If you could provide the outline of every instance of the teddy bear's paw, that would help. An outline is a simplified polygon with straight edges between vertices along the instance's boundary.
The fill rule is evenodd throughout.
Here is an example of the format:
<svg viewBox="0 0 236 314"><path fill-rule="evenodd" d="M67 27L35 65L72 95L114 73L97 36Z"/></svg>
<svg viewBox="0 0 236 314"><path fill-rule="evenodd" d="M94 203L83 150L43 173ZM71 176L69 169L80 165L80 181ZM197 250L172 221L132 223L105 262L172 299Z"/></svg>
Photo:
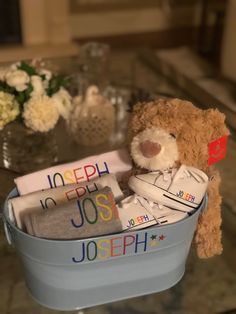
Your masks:
<svg viewBox="0 0 236 314"><path fill-rule="evenodd" d="M216 255L220 255L221 254L223 250L221 240L221 231L219 230L215 230L214 235L215 236L210 236L209 233L206 237L202 238L196 237L197 253L200 259L201 258L208 258L212 257Z"/></svg>

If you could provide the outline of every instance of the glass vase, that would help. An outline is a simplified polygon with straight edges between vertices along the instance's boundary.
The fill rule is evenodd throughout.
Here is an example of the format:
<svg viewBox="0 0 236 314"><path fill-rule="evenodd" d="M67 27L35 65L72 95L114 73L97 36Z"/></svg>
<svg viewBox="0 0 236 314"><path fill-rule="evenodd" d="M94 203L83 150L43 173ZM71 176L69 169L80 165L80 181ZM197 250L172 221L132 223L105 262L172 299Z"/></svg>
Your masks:
<svg viewBox="0 0 236 314"><path fill-rule="evenodd" d="M6 126L0 133L0 142L2 150L1 159L2 167L15 171L21 174L27 173L48 167L58 161L58 148L56 139L55 134L55 130L50 131L46 133L36 133L25 127L22 123L18 121L14 121Z"/></svg>

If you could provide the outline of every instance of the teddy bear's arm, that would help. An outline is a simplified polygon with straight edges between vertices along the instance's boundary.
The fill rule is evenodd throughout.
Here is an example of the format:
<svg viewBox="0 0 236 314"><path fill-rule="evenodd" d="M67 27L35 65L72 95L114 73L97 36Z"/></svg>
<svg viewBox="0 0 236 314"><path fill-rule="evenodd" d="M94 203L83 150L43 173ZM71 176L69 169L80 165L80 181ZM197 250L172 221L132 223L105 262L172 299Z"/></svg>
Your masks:
<svg viewBox="0 0 236 314"><path fill-rule="evenodd" d="M215 169L211 171L211 175L214 178L209 183L208 192L208 205L204 212L200 215L196 232L195 239L197 246L197 253L200 258L207 258L211 257L215 255L219 255L222 253L222 249L221 236L222 236L221 229L221 197L219 191L220 180L220 176L219 171Z"/></svg>

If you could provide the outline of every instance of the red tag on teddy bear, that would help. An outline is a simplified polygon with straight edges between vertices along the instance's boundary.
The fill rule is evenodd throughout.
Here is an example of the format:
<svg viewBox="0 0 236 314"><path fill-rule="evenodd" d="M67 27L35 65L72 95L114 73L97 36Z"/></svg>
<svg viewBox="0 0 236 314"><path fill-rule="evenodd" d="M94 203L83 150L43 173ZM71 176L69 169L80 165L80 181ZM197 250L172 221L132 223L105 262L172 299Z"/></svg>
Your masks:
<svg viewBox="0 0 236 314"><path fill-rule="evenodd" d="M226 149L228 137L227 135L224 136L208 144L208 164L209 166L219 161L224 158L225 158L226 154Z"/></svg>

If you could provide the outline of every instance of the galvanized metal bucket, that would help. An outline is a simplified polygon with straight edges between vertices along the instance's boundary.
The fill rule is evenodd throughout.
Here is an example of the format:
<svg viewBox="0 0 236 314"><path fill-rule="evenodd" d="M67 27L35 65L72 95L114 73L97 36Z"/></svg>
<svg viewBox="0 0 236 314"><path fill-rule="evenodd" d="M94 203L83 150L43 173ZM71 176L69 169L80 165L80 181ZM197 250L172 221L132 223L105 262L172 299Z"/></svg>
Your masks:
<svg viewBox="0 0 236 314"><path fill-rule="evenodd" d="M79 309L161 291L169 288L176 284L183 276L185 269L185 264L200 212L205 208L207 201L206 196L199 209L191 216L174 224L152 227L138 231L122 233L79 240L51 240L34 237L27 234L18 229L10 219L7 204L7 200L18 195L16 188L9 194L5 203L3 216L6 236L9 243L15 247L22 261L24 270L26 283L34 299L43 305L52 309L67 310Z"/></svg>

